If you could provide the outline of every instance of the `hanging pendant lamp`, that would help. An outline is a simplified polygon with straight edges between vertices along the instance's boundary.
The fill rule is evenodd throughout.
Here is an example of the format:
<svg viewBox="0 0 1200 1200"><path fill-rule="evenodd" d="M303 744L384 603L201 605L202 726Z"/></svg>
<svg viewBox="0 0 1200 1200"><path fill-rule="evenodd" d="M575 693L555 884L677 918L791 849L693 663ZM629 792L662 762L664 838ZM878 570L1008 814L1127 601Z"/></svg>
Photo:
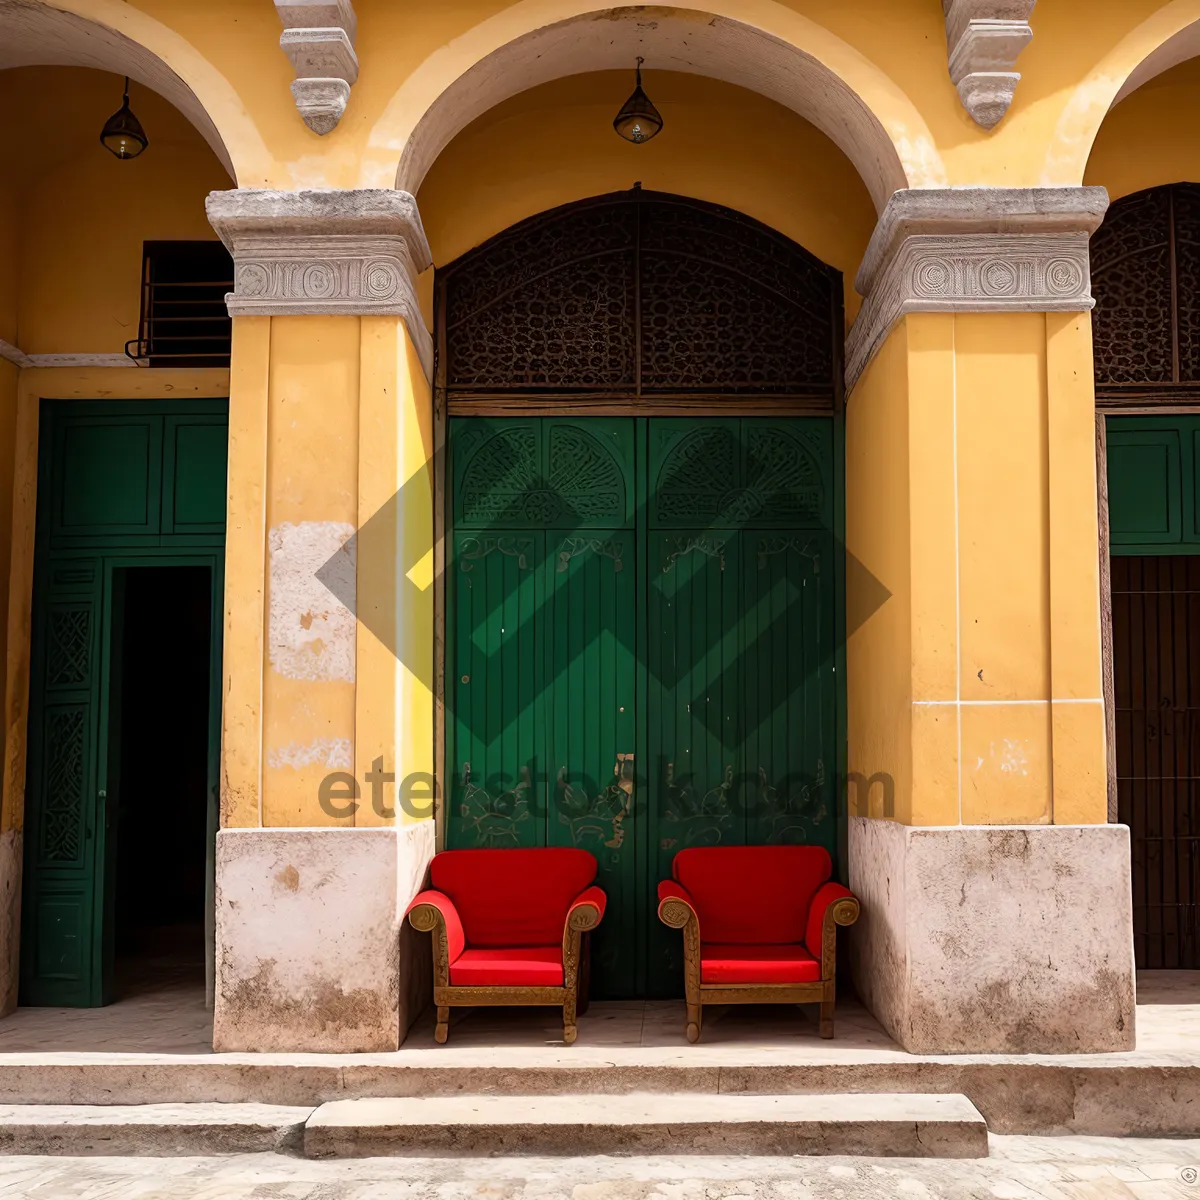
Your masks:
<svg viewBox="0 0 1200 1200"><path fill-rule="evenodd" d="M643 90L641 76L642 57L638 57L636 69L636 87L615 118L613 124L615 131L624 139L635 144L641 144L651 139L659 133L663 126L663 118Z"/></svg>
<svg viewBox="0 0 1200 1200"><path fill-rule="evenodd" d="M123 160L135 158L147 148L148 140L140 123L129 107L129 78L125 77L123 101L121 108L106 121L100 136L101 143L117 158Z"/></svg>

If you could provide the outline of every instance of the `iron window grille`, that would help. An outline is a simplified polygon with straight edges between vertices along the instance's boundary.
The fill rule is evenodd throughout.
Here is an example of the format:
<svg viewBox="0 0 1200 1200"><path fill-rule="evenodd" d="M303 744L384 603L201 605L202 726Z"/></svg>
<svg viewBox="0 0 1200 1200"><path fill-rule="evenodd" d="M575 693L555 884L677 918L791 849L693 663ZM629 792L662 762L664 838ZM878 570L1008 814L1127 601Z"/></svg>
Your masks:
<svg viewBox="0 0 1200 1200"><path fill-rule="evenodd" d="M226 308L225 294L233 289L233 265L231 256L219 241L208 241L149 241L144 243L141 290L141 308L138 337L126 343L125 353L131 358L151 367L229 367L232 323Z"/></svg>

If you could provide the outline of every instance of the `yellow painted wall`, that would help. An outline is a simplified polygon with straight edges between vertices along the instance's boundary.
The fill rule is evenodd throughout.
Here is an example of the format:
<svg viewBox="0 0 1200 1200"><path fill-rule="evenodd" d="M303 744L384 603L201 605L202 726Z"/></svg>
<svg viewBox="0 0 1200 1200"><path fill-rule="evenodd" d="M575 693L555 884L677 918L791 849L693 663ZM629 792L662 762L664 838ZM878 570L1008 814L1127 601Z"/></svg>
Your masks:
<svg viewBox="0 0 1200 1200"><path fill-rule="evenodd" d="M0 180L0 339L16 344L18 291L20 254L20 231L18 182L14 172L6 172Z"/></svg>
<svg viewBox="0 0 1200 1200"><path fill-rule="evenodd" d="M1084 554L1094 536L1085 453L1090 407L1087 319L922 316L905 322L861 381L848 416L848 511L856 544L895 597L851 639L851 694L852 768L898 771L897 815L909 821L1093 819L1096 810L1092 577ZM427 753L429 702L359 642L354 651L356 682L321 683L329 701L309 706L312 682L274 678L269 665L269 530L310 520L356 525L431 455L429 397L406 336L392 320L239 319L231 391L231 467L227 681L225 817L232 824L320 822L303 787L270 759L293 744L350 742L356 772L375 741L414 763ZM1200 70L1181 66L1105 114L1121 83L1146 55L1200 14L1200 0L1042 0L1012 111L991 134L968 119L947 76L942 12L924 0L710 0L711 12L772 32L851 82L892 139L914 183L1031 185L1087 181L1104 183L1115 194L1195 174L1185 115L1200 102ZM436 261L443 263L514 222L551 206L637 182L736 207L783 232L852 278L874 222L873 205L844 153L793 111L733 86L648 65L647 82L668 123L662 137L640 148L619 141L609 124L630 83L623 72L585 73L512 96L464 130L433 166L418 197ZM21 116L21 168L0 178L0 335L28 353L118 352L136 332L141 241L150 238L211 238L202 197L230 180L199 134L165 101L135 84L132 101L152 140L141 160L119 164L96 144L99 126L120 101L117 77L80 68L42 67L0 72L0 104ZM358 1L360 77L341 125L321 139L296 114L274 6L219 0L201 6L173 0L60 0L65 10L108 23L163 57L209 107L246 187L389 185L407 137L437 95L492 47L593 7L581 0ZM0 490L29 466L17 419L28 375L0 365ZM411 639L430 627L426 595L405 609L396 579L368 579L363 601L388 608ZM126 385L94 374L58 377L56 387L81 396ZM1024 747L1024 775L997 740L1002 734ZM937 708L954 699L954 736ZM846 286L848 318L859 302Z"/></svg>
<svg viewBox="0 0 1200 1200"><path fill-rule="evenodd" d="M1160 184L1200 180L1200 141L1181 134L1193 118L1188 114L1200 114L1200 60L1189 60L1138 89L1111 111L1101 128L1087 164L1085 183L1106 186L1111 200Z"/></svg>
<svg viewBox="0 0 1200 1200"><path fill-rule="evenodd" d="M912 636L911 557L908 551L911 483L907 453L909 404L908 327L902 321L861 376L846 413L846 550L892 595L862 624L858 615L869 610L860 591L867 584L857 570L847 570L847 611L850 636L847 643L848 769L867 779L882 772L890 777L897 820L912 824L913 794L911 675ZM867 796L854 786L849 794L852 815L885 816L886 783Z"/></svg>
<svg viewBox="0 0 1200 1200"><path fill-rule="evenodd" d="M700 8L728 21L741 21L819 60L851 86L881 123L916 185L1079 183L1096 133L1125 78L1156 48L1200 16L1200 0L1044 0L1032 13L1034 39L1016 64L1022 76L1013 107L997 130L983 131L965 113L948 76L941 6L919 0L709 0ZM429 0L357 0L359 76L344 120L324 139L305 128L287 92L293 72L278 44L280 25L272 5L219 0L201 5L171 0L59 0L58 7L114 27L159 55L190 85L217 123L244 186L388 186L408 135L441 91L493 49L545 25L598 11L594 0L462 0L451 5ZM520 67L511 72L513 92L521 87Z"/></svg>
<svg viewBox="0 0 1200 1200"><path fill-rule="evenodd" d="M431 816L433 763L432 624L432 406L428 382L403 324L398 317L240 317L235 319L230 394L230 488L226 559L222 819L225 827L387 825ZM312 576L357 530L356 622ZM366 776L378 770L395 776L377 792ZM321 784L336 772L340 777L321 804ZM408 779L409 811L400 804L399 789Z"/></svg>
<svg viewBox="0 0 1200 1200"><path fill-rule="evenodd" d="M321 819L315 801L322 778L334 769L348 770L353 764L355 700L355 634L353 623L340 616L340 605L313 583L312 576L356 529L358 514L359 317L273 317L271 323L267 453L268 629L267 664L264 668L262 809L264 825L305 825L335 823L335 818Z"/></svg>
<svg viewBox="0 0 1200 1200"><path fill-rule="evenodd" d="M121 102L122 79L104 72L68 67L30 67L0 72L0 104L19 121L20 143L0 177L0 338L26 353L122 353L126 340L137 337L143 240L213 238L202 203L209 188L227 186L229 179L206 143L170 104L134 84L130 99L152 142L140 159L120 163L99 145L99 129ZM3 829L21 822L35 490L37 401L41 397L80 399L224 395L228 389L228 372L125 369L22 369L0 360L0 561L10 565L0 576L0 601L8 615L3 632L6 669Z"/></svg>
<svg viewBox="0 0 1200 1200"><path fill-rule="evenodd" d="M701 77L669 72L655 73L652 98L670 118L654 140L636 147L616 136L610 122L631 87L628 73L598 72L550 83L527 91L487 113L461 133L434 164L417 199L436 265L442 265L522 219L561 204L642 184L647 189L680 193L740 210L790 237L822 260L844 271L848 322L859 307L852 280L876 220L871 199L849 160L823 134L789 110L744 89Z"/></svg>
<svg viewBox="0 0 1200 1200"><path fill-rule="evenodd" d="M865 776L889 771L896 784L895 819L914 824L1103 823L1107 814L1101 678L1090 322L1085 314L910 314L865 372L847 405L847 548L893 595L851 638L847 647L849 767ZM855 613L861 577L849 572L848 613Z"/></svg>
<svg viewBox="0 0 1200 1200"><path fill-rule="evenodd" d="M130 102L150 138L149 148L137 159L120 162L99 145L98 135L106 118L121 105L122 80L105 72L59 67L0 71L0 106L21 118L20 168L11 160L5 183L15 191L10 207L0 202L0 217L10 230L16 222L19 281L12 335L0 333L27 353L120 353L138 331L143 240L215 238L205 216L203 202L208 190L228 186L228 177L202 138L176 110L152 92L133 85ZM0 326L5 325L4 302L0 298ZM0 249L0 279L5 274L4 255Z"/></svg>

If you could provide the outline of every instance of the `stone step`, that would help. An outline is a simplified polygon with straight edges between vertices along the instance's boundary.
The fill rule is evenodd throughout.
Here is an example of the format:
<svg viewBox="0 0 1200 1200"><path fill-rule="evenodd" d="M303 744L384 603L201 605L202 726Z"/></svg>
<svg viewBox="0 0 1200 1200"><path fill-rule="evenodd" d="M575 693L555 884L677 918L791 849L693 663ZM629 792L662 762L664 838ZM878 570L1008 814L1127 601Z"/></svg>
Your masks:
<svg viewBox="0 0 1200 1200"><path fill-rule="evenodd" d="M300 1150L303 1143L303 1126L313 1108L246 1103L167 1103L138 1105L0 1105L0 1154L47 1155L123 1155L166 1156L229 1154Z"/></svg>
<svg viewBox="0 0 1200 1200"><path fill-rule="evenodd" d="M304 1153L311 1158L389 1155L596 1154L849 1155L968 1158L988 1155L987 1124L972 1103L961 1094L842 1094L794 1095L643 1094L618 1095L462 1096L341 1100L323 1104L314 1111L304 1129Z"/></svg>
<svg viewBox="0 0 1200 1200"><path fill-rule="evenodd" d="M485 1050L439 1048L398 1054L211 1054L203 1056L125 1053L0 1053L0 1104L141 1106L172 1103L263 1104L312 1108L323 1102L359 1098L494 1095L682 1093L773 1095L825 1093L964 1093L996 1134L1167 1137L1200 1138L1200 1053L1154 1049L1127 1054L1058 1056L911 1056L895 1050L864 1050L835 1041L814 1048L783 1045L774 1049L692 1046L678 1052L660 1049L507 1047Z"/></svg>

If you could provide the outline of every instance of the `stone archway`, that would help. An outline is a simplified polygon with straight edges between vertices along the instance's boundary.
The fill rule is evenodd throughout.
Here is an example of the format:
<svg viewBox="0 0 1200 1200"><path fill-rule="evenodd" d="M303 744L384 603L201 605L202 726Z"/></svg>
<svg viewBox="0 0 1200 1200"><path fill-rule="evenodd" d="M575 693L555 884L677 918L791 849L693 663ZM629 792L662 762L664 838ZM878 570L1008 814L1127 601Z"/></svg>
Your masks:
<svg viewBox="0 0 1200 1200"><path fill-rule="evenodd" d="M705 12L640 6L591 11L572 0L550 6L526 1L457 39L454 47L430 56L399 91L370 134L362 183L382 187L393 165L395 187L415 194L438 153L470 122L510 96L545 82L586 71L629 67L639 53L655 68L704 75L749 88L792 109L830 137L853 162L880 210L893 191L912 186L938 186L946 181L940 159L922 117L901 90L887 77L823 27L769 0L737 5L714 3ZM547 22L547 8L560 18Z"/></svg>
<svg viewBox="0 0 1200 1200"><path fill-rule="evenodd" d="M1075 88L1054 129L1043 166L1042 181L1043 185L1078 185L1083 179L1089 158L1103 122L1113 107L1145 84L1186 60L1200 56L1200 0L1173 0L1130 31L1104 58L1100 60Z"/></svg>
<svg viewBox="0 0 1200 1200"><path fill-rule="evenodd" d="M270 155L237 94L223 76L179 34L129 6L115 4L110 0L68 0L58 7L7 0L0 0L0 69L28 66L79 66L125 75L162 96L181 112L199 132L235 182L256 182L269 176Z"/></svg>

